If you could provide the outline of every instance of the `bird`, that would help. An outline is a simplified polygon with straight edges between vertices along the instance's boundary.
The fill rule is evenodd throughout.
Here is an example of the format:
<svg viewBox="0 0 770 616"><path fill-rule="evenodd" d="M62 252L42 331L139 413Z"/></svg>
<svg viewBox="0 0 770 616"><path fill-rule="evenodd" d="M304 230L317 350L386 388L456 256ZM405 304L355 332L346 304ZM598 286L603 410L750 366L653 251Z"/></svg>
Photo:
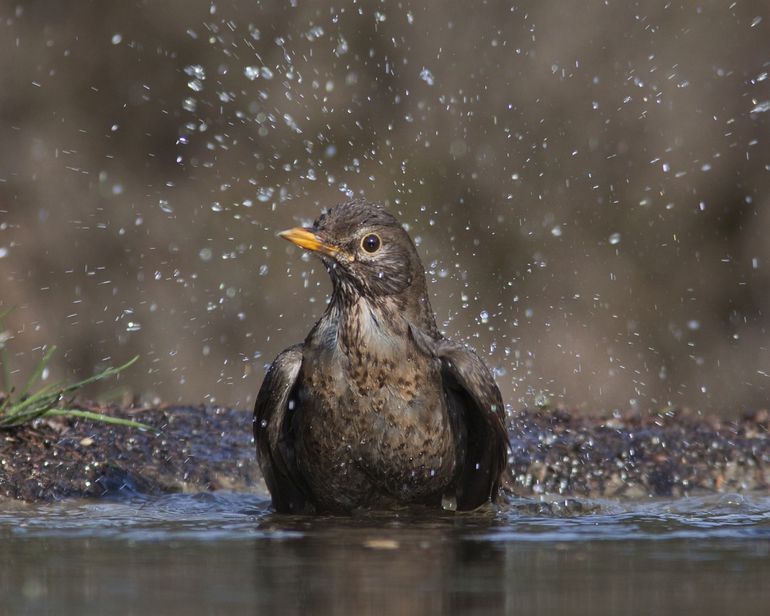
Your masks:
<svg viewBox="0 0 770 616"><path fill-rule="evenodd" d="M424 269L416 247L406 230L384 206L357 199L325 209L310 227L295 227L277 234L282 238L319 256L330 276L333 290L324 311L303 342L281 352L268 369L256 399L253 424L257 458L276 512L296 514L351 514L363 510L395 510L414 506L465 511L499 500L507 467L508 441L502 396L489 369L474 351L441 335L429 300Z"/></svg>

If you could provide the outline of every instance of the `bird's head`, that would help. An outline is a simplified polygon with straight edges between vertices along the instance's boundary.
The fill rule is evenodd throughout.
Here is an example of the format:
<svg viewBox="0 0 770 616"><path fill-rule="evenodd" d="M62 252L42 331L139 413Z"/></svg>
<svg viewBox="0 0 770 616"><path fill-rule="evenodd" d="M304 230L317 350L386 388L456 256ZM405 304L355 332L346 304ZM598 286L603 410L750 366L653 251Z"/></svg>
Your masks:
<svg viewBox="0 0 770 616"><path fill-rule="evenodd" d="M320 256L330 274L335 290L346 295L360 296L370 299L386 296L413 295L420 299L426 294L423 267L416 249L410 237L398 221L381 206L362 201L354 201L335 206L322 214L311 227L297 227L281 232L280 236L303 248L313 251Z"/></svg>

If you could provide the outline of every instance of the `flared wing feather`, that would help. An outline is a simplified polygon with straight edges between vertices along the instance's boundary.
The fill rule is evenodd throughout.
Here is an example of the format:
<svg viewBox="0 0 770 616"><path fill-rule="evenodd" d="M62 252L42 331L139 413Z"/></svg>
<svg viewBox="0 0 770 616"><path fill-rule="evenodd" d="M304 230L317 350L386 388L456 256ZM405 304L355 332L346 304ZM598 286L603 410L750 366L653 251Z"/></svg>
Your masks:
<svg viewBox="0 0 770 616"><path fill-rule="evenodd" d="M300 513L306 510L308 503L308 491L300 474L297 470L294 451L294 441L289 418L292 392L295 388L302 361L302 345L295 345L280 353L267 372L257 397L254 414L254 434L258 461L272 498L273 506L280 513Z"/></svg>
<svg viewBox="0 0 770 616"><path fill-rule="evenodd" d="M461 460L456 479L456 492L457 508L461 510L474 509L491 500L496 500L507 467L508 445L504 406L501 394L490 371L479 357L470 349L446 339L434 339L414 326L410 326L412 337L422 350L440 359L442 367L442 379L450 416L454 426Z"/></svg>

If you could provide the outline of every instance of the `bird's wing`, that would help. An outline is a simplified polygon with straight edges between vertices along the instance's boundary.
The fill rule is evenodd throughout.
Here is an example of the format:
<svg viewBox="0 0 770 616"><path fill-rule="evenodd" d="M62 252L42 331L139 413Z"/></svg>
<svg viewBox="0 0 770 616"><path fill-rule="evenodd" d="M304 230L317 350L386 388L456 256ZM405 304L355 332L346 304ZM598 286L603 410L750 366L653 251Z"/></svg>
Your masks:
<svg viewBox="0 0 770 616"><path fill-rule="evenodd" d="M257 397L254 413L254 434L258 461L271 495L274 508L279 512L300 512L304 510L308 498L304 483L296 467L293 438L288 414L291 396L296 384L302 361L302 345L295 345L280 353L268 370Z"/></svg>
<svg viewBox="0 0 770 616"><path fill-rule="evenodd" d="M441 360L443 384L448 403L450 415L459 433L465 435L465 457L457 477L456 492L457 508L463 510L473 509L497 497L500 484L507 466L508 444L504 406L501 394L490 371L478 356L470 349L446 339L434 339L412 326L412 336L420 348Z"/></svg>

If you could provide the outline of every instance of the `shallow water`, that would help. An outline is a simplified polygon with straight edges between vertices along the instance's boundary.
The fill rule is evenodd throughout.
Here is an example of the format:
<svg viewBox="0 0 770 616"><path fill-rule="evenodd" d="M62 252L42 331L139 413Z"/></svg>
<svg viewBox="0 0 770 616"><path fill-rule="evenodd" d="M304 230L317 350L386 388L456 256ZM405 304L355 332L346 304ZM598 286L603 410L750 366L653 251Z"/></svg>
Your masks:
<svg viewBox="0 0 770 616"><path fill-rule="evenodd" d="M770 614L770 499L730 495L648 502L577 501L537 504L519 500L497 511L459 515L410 512L341 518L300 518L271 514L266 500L253 495L220 493L109 501L72 501L32 506L5 502L0 509L2 614L291 614L327 612L339 614L558 613L625 614L629 613Z"/></svg>

